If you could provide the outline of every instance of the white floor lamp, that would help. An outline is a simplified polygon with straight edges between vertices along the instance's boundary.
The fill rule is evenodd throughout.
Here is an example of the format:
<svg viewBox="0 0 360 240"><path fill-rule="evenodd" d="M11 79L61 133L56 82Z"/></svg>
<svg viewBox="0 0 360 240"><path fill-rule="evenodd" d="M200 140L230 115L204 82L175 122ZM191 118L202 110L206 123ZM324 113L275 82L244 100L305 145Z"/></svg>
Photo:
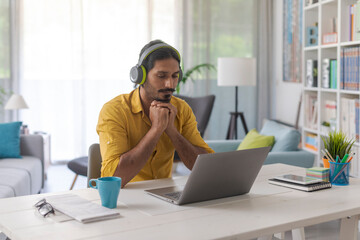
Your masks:
<svg viewBox="0 0 360 240"><path fill-rule="evenodd" d="M243 112L238 112L238 86L256 86L256 58L235 58L227 57L225 58L218 58L218 86L235 86L235 112L230 112L231 117L228 130L226 139L237 139L237 118L240 117L246 134L248 133L248 130Z"/></svg>

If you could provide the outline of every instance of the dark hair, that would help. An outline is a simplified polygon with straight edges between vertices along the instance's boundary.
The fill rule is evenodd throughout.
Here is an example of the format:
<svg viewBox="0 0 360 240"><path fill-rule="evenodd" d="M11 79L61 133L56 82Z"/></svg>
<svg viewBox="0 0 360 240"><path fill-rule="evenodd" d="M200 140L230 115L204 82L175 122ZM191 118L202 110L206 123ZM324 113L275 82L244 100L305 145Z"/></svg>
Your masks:
<svg viewBox="0 0 360 240"><path fill-rule="evenodd" d="M178 62L180 66L180 60L178 54L174 49L164 47L166 48L160 48L152 52L149 56L144 59L142 64L145 68L148 73L154 66L156 60L161 60L171 58L173 58L178 61ZM144 46L141 51L139 55L139 59L140 59L143 52L147 49L156 44L163 43L167 44L166 43L160 40L153 40Z"/></svg>

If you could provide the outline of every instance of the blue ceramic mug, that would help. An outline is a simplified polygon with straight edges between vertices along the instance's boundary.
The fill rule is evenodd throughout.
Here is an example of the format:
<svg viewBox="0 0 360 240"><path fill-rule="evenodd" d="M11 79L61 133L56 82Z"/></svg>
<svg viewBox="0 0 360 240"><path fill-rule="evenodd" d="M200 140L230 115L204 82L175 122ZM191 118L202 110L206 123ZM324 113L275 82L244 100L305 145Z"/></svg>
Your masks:
<svg viewBox="0 0 360 240"><path fill-rule="evenodd" d="M102 206L109 208L116 208L117 206L117 201L121 186L121 178L117 177L104 177L96 179L91 179L89 182L89 186L92 188L98 189L101 200ZM95 182L95 185L91 184Z"/></svg>

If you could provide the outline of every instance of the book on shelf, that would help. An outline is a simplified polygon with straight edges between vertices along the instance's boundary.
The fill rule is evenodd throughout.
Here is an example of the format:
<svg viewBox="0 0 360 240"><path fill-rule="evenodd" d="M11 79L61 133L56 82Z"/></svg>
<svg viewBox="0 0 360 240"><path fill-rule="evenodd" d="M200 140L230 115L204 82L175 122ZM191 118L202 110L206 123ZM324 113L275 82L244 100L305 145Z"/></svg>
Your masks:
<svg viewBox="0 0 360 240"><path fill-rule="evenodd" d="M349 138L351 139L355 139L359 141L360 134L359 129L359 112L360 104L359 99L348 98L342 97L340 101L341 106L340 119L341 119L340 124L342 132Z"/></svg>
<svg viewBox="0 0 360 240"><path fill-rule="evenodd" d="M330 88L330 60L329 58L325 58L323 59L322 70L322 87L325 88Z"/></svg>
<svg viewBox="0 0 360 240"><path fill-rule="evenodd" d="M286 187L303 191L310 192L328 188L331 188L332 186L330 182L322 182L305 185L297 183L280 180L273 178L272 179L268 179L268 183L276 185Z"/></svg>
<svg viewBox="0 0 360 240"><path fill-rule="evenodd" d="M317 71L317 60L309 59L307 60L306 69L306 86L309 87L317 87L317 80L318 76Z"/></svg>
<svg viewBox="0 0 360 240"><path fill-rule="evenodd" d="M328 123L330 123L331 120L336 119L336 113L337 105L335 100L331 100L327 99L329 100L325 100L325 114L323 120Z"/></svg>
<svg viewBox="0 0 360 240"><path fill-rule="evenodd" d="M330 62L330 67L331 71L330 78L330 88L333 89L337 89L337 61L336 59L332 59Z"/></svg>
<svg viewBox="0 0 360 240"><path fill-rule="evenodd" d="M317 123L318 107L317 96L311 95L307 94L309 95L305 95L305 109L306 113L305 126L312 129L316 130L317 128Z"/></svg>
<svg viewBox="0 0 360 240"><path fill-rule="evenodd" d="M317 135L312 133L306 133L305 136L305 147L314 151L318 151L318 144Z"/></svg>
<svg viewBox="0 0 360 240"><path fill-rule="evenodd" d="M344 24L341 25L344 26L345 30L345 36L348 36L346 41L356 41L360 40L360 1L356 1L356 3L347 6L348 10L344 12L345 15L343 19L344 19Z"/></svg>
<svg viewBox="0 0 360 240"><path fill-rule="evenodd" d="M325 88L329 88L336 89L337 83L337 60L335 59L324 58L323 60L322 71L322 87Z"/></svg>
<svg viewBox="0 0 360 240"><path fill-rule="evenodd" d="M355 46L357 47L351 47L343 48L341 51L341 64L340 69L341 85L341 89L348 90L359 90L360 66L359 68L360 62L360 46Z"/></svg>

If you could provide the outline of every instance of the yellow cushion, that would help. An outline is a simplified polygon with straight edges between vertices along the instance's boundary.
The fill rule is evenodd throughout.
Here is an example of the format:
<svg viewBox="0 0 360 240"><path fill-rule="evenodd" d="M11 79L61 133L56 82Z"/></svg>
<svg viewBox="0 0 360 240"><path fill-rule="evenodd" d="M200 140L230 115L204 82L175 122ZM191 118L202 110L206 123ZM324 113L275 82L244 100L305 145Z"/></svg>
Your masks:
<svg viewBox="0 0 360 240"><path fill-rule="evenodd" d="M254 148L258 148L262 147L273 146L273 145L275 141L275 137L273 136L267 136L259 134L256 129L252 129L252 130L248 132L248 133L238 147L237 150L249 149Z"/></svg>

